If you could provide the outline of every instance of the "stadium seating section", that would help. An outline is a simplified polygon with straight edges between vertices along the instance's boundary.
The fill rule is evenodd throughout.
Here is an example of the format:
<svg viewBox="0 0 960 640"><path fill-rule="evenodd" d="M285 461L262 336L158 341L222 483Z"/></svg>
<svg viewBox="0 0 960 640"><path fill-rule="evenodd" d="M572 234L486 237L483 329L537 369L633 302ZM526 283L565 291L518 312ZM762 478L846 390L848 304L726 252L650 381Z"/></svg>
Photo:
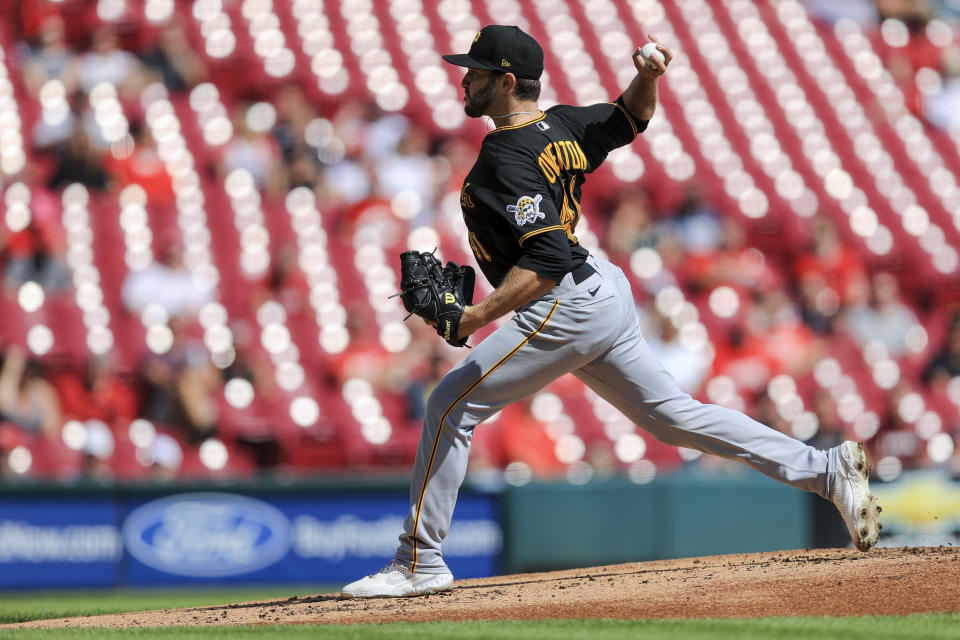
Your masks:
<svg viewBox="0 0 960 640"><path fill-rule="evenodd" d="M138 389L145 361L180 353L215 365L213 430L197 432L147 417L141 409L104 422L66 414L57 436L7 423L0 426L0 444L11 477L66 480L90 474L119 479L230 478L266 471L288 474L406 471L419 438L418 407L441 369L461 355L410 322L393 299L400 250L439 246L444 258L472 262L459 214L459 185L452 179L428 207L406 191L355 217L325 189L287 183L278 194L249 168L224 169L225 148L244 133L234 114L243 104L248 127L270 130L287 87L297 85L317 113L305 140L329 166L353 151L330 145L336 115L357 107L370 133L399 114L430 137L435 149L457 140L473 153L487 126L463 116L459 69L442 64L441 53L465 51L479 27L492 22L519 24L543 44L547 58L542 105L606 101L616 96L635 73L630 54L649 32L669 44L676 56L660 86L660 110L636 144L616 151L588 182L580 241L602 253L613 197L642 184L659 208L671 208L694 181L705 201L742 229L779 288L796 301L794 257L812 242L816 220L826 220L869 274L892 273L916 319L902 354L842 330L818 336L813 362L770 369L748 389L734 372L716 367L729 331L758 300L753 287L714 281L705 290L672 272L674 265L649 247L612 255L631 276L640 305L672 321L685 347L715 360L693 393L698 397L768 417L799 437L840 436L866 440L888 479L906 466L949 464L960 429L960 378L929 386L923 372L948 339L950 314L960 299L960 129L939 130L926 123L886 64L892 45L876 28L817 22L796 0L581 0L96 0L24 1L0 10L0 167L6 237L40 222L58 232L71 284L62 289L4 278L0 340L5 350L19 347L52 371L82 371L92 361L106 361L115 379ZM168 178L169 193L134 177L102 190L76 183L46 188L58 159L36 145L33 132L71 99L57 84L30 91L24 78L28 21L47 11L61 15L75 56L82 56L100 25L113 25L124 49L142 54L172 20L181 25L209 75L185 89L147 81L132 94L107 82L89 88L85 99L116 163L148 132ZM569 375L478 430L477 470L506 468L508 481L523 481L529 472L580 480L602 472L625 472L640 483L698 457L654 441ZM171 314L156 297L131 310L122 293L132 274L148 272L174 250L202 300L191 313ZM289 292L274 286L282 248L298 276ZM839 434L823 434L818 401L835 406ZM547 450L546 462L509 451L524 440ZM539 441L522 431L531 420L539 426ZM229 373L243 360L246 374Z"/></svg>

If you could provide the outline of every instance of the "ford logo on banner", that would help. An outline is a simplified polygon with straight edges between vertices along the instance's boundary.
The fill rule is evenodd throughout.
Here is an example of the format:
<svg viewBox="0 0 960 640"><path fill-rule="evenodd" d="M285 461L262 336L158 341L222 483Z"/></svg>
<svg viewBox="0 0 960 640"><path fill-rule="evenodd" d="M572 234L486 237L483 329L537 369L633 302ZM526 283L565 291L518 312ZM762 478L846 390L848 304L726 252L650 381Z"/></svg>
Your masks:
<svg viewBox="0 0 960 640"><path fill-rule="evenodd" d="M253 572L275 563L286 555L291 545L290 523L285 515L270 505L255 499L230 494L214 493L189 493L167 497L144 504L130 513L123 526L123 539L129 553L137 560L155 569L176 575L209 578L229 576Z"/></svg>

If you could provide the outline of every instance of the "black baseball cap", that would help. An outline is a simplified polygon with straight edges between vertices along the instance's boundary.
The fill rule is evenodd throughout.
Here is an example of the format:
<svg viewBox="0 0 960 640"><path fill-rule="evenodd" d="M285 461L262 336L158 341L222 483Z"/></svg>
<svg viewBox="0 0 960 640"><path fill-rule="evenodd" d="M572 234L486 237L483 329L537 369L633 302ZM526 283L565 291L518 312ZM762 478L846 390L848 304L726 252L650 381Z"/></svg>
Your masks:
<svg viewBox="0 0 960 640"><path fill-rule="evenodd" d="M517 78L539 79L543 70L543 50L534 38L516 26L498 25L488 25L476 34L468 53L443 55L444 60L452 64L463 67L513 73Z"/></svg>

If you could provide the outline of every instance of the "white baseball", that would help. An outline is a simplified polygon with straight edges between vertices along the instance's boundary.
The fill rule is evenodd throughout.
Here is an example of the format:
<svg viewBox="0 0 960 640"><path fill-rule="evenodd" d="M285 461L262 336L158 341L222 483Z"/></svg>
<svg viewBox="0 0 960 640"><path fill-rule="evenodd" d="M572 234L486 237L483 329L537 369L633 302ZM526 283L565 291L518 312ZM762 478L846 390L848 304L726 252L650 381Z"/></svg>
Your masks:
<svg viewBox="0 0 960 640"><path fill-rule="evenodd" d="M655 67L654 61L663 64L665 60L663 53L657 49L656 43L649 42L641 47L641 56L647 64Z"/></svg>

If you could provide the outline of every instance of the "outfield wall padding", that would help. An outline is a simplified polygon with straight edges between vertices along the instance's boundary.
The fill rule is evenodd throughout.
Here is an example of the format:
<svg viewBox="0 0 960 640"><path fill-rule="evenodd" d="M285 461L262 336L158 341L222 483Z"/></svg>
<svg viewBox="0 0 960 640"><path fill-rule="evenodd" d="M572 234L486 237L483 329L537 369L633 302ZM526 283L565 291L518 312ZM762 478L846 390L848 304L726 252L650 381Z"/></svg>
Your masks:
<svg viewBox="0 0 960 640"><path fill-rule="evenodd" d="M0 484L0 589L101 586L282 583L341 584L378 569L390 559L410 503L407 477L352 476L291 482L276 479L156 485L44 484ZM513 487L487 475L469 479L461 493L444 549L446 559L457 578L703 555L851 545L845 528L833 506L818 497L781 484L744 468L741 473L703 473L693 469L638 484L625 478L595 479L585 484L535 482ZM871 484L884 508L881 546L960 545L960 483L941 470L905 473L894 482Z"/></svg>
<svg viewBox="0 0 960 640"><path fill-rule="evenodd" d="M533 483L508 489L503 495L504 539L503 570L508 573L715 554L802 548L809 546L812 539L812 496L754 473L730 477L679 475L660 478L647 484L634 484L625 479L598 480L581 486L562 483Z"/></svg>

